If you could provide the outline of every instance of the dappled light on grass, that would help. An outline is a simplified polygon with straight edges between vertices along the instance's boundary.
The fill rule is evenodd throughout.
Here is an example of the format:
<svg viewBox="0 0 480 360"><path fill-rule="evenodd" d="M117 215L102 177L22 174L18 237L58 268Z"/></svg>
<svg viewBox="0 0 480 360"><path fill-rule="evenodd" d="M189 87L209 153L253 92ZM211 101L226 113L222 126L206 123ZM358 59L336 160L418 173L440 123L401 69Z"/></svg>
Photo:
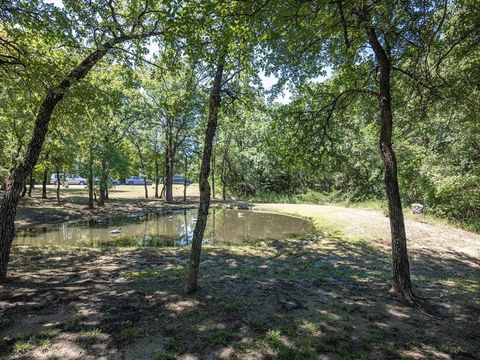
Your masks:
<svg viewBox="0 0 480 360"><path fill-rule="evenodd" d="M70 250L17 248L14 256L12 269L15 281L4 286L0 298L3 314L0 326L1 354L33 354L40 351L41 345L35 340L44 329L55 330L42 354L61 354L59 346L64 345L74 353L93 358L109 354L114 357L135 352L139 358L150 359L159 356L203 358L209 354L257 358L316 359L321 356L346 358L395 357L411 354L427 358L436 353L446 357L461 353L475 354L475 345L471 338L475 330L473 318L458 315L477 311L470 287L475 281L470 276L479 270L463 260L441 259L424 253L415 254L413 262L416 276L422 279L420 291L428 294L431 287L445 295L439 302L433 302L435 317L389 298L389 252L355 240L341 239L341 235L325 236L320 234L313 237L279 241L267 241L251 246L229 247L205 247L202 258L200 289L195 295L186 296L183 291L189 249L80 249ZM451 277L454 269L458 287L437 279ZM448 333L448 347L443 340ZM30 345L24 346L25 335ZM39 259L34 264L27 259Z"/></svg>

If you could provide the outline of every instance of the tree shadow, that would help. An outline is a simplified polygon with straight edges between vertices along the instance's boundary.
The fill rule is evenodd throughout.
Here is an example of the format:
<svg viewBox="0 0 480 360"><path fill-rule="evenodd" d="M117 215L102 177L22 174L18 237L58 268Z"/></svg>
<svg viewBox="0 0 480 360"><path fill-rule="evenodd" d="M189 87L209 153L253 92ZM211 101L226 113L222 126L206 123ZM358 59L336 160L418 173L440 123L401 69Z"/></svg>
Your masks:
<svg viewBox="0 0 480 360"><path fill-rule="evenodd" d="M0 355L13 355L20 358L45 357L69 351L81 358L108 356L115 358L160 359L190 356L201 359L231 358L317 359L321 356L328 358L394 358L411 357L438 358L444 357L473 358L478 355L479 281L478 261L463 254L432 254L425 250L412 252L412 274L417 293L431 299L427 302L435 314L397 302L388 295L390 280L390 253L361 241L346 241L336 234L325 238L318 237L260 243L254 246L218 247L205 246L202 257L200 290L192 296L186 296L183 291L189 249L70 249L17 249L12 262L13 280L1 287Z"/></svg>

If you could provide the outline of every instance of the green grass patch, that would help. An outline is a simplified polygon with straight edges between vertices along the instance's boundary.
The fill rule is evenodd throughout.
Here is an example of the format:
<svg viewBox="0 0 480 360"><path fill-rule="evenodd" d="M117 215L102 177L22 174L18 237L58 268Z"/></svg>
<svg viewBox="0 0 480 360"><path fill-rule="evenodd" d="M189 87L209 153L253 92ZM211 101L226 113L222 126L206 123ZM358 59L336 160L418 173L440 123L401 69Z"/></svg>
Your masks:
<svg viewBox="0 0 480 360"><path fill-rule="evenodd" d="M180 353L185 352L188 348L187 344L184 340L176 338L172 338L172 339L167 340L165 344L165 348L170 351L175 351L173 352Z"/></svg>
<svg viewBox="0 0 480 360"><path fill-rule="evenodd" d="M97 328L92 328L94 329L82 330L80 333L80 337L81 341L87 343L91 344L100 342L104 339L104 335L101 329Z"/></svg>
<svg viewBox="0 0 480 360"><path fill-rule="evenodd" d="M186 267L182 265L176 265L178 266L166 269L145 269L137 271L129 272L126 276L128 279L137 280L156 278L169 277L167 278L174 277L180 277L186 275Z"/></svg>
<svg viewBox="0 0 480 360"><path fill-rule="evenodd" d="M129 327L124 328L120 331L119 336L119 338L123 341L127 341L127 342L131 341L139 335L139 329L133 326L129 326Z"/></svg>

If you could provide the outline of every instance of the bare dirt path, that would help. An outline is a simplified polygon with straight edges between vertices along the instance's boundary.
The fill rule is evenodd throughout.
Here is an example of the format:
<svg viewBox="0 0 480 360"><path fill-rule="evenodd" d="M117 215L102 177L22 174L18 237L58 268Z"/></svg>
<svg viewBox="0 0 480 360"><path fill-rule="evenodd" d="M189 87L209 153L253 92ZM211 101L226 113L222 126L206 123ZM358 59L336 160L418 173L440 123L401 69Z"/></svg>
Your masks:
<svg viewBox="0 0 480 360"><path fill-rule="evenodd" d="M317 225L338 229L346 235L363 239L386 248L390 248L390 228L389 219L382 212L368 209L345 208L336 206L299 204L255 204L255 210L270 211L286 213L302 216L306 215L313 218ZM446 255L461 258L470 259L476 266L480 267L480 235L449 226L427 222L421 215L413 219L409 218L405 219L409 250L413 252L431 251L435 252L439 251Z"/></svg>

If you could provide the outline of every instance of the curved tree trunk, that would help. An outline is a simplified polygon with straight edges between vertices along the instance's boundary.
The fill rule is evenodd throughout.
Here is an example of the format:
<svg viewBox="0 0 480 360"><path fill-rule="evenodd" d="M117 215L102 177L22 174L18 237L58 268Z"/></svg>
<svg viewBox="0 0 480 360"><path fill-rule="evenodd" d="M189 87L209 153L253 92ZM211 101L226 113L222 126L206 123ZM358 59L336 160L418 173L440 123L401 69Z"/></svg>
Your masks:
<svg viewBox="0 0 480 360"><path fill-rule="evenodd" d="M222 51L217 64L214 80L210 94L209 105L209 113L207 127L205 135L204 146L199 180L200 186L200 202L198 212L197 221L193 235L187 282L186 288L186 292L189 293L196 291L198 287L198 276L201 253L201 248L209 210L210 200L210 188L209 179L213 140L215 135L218 120L218 116L221 100L220 94L222 85L222 80L226 55L226 51Z"/></svg>
<svg viewBox="0 0 480 360"><path fill-rule="evenodd" d="M114 45L129 39L119 39L113 41L109 41L88 56L61 81L56 86L49 89L43 101L40 106L35 122L33 133L25 155L21 163L14 169L11 177L12 181L7 188L0 202L0 217L2 220L0 223L0 282L5 282L11 245L13 240L15 231L14 222L19 198L23 183L28 175L33 169L38 160L52 114L56 106L63 98L65 93L71 86L75 82L84 78L88 73Z"/></svg>
<svg viewBox="0 0 480 360"><path fill-rule="evenodd" d="M405 227L398 182L397 173L397 163L392 144L393 121L390 76L392 66L389 54L387 53L378 39L375 29L370 27L366 29L369 38L369 42L373 49L379 67L381 124L379 144L384 163L385 171L384 179L389 211L392 247L393 275L393 292L401 298L410 302L414 302L414 295L412 290Z"/></svg>
<svg viewBox="0 0 480 360"><path fill-rule="evenodd" d="M105 42L89 55L62 80L55 86L49 89L39 108L34 125L33 133L23 160L13 171L11 176L12 180L6 189L0 202L0 241L0 283L5 281L6 277L11 246L14 236L15 229L14 222L19 198L23 183L28 175L37 163L48 128L49 123L53 112L58 103L62 100L67 90L76 82L83 79L90 71L114 46L134 38L144 38L155 35L159 35L159 32L153 31L145 34L128 36L129 35L123 35Z"/></svg>

